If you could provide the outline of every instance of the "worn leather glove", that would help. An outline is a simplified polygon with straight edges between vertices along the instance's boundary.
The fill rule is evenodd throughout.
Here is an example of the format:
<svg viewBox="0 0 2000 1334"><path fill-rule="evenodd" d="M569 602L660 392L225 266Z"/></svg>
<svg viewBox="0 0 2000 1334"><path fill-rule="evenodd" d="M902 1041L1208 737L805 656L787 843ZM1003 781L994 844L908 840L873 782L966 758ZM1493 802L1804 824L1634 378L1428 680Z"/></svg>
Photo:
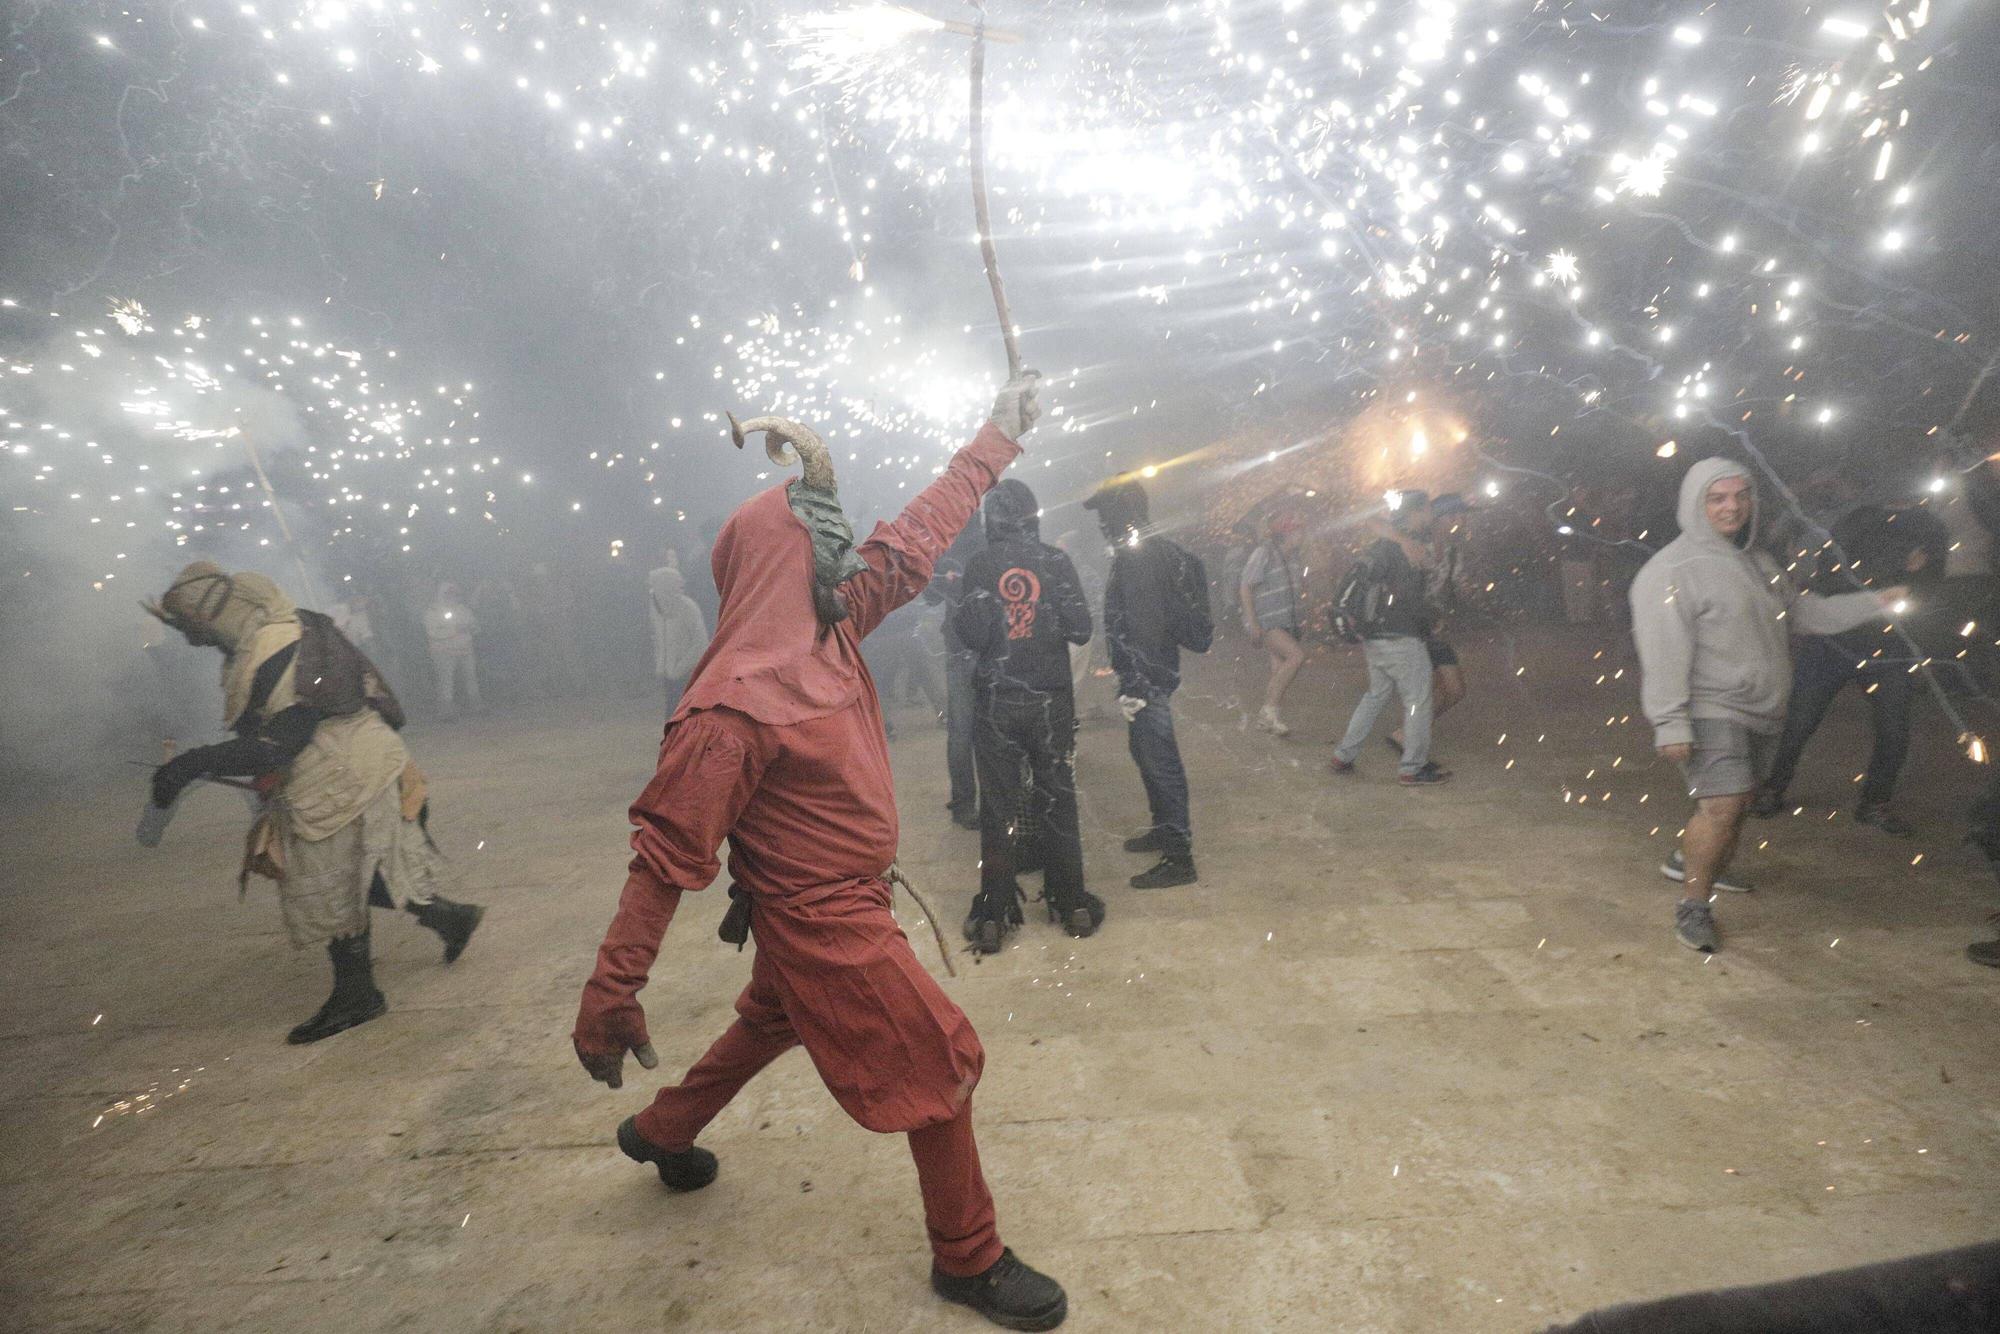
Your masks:
<svg viewBox="0 0 2000 1334"><path fill-rule="evenodd" d="M1024 369L1004 386L996 398L989 421L1011 440L1019 441L1033 426L1041 413L1036 399L1040 377L1040 372Z"/></svg>
<svg viewBox="0 0 2000 1334"><path fill-rule="evenodd" d="M679 901L679 890L657 886L649 878L635 871L629 876L616 914L599 949L596 969L585 985L572 1037L574 1052L591 1077L614 1089L622 1087L622 1065L628 1050L645 1070L656 1068L659 1061L650 1042L644 1011L637 999Z"/></svg>
<svg viewBox="0 0 2000 1334"><path fill-rule="evenodd" d="M172 807L185 787L200 777L205 770L205 762L201 748L179 754L154 770L151 787L151 802L154 807Z"/></svg>
<svg viewBox="0 0 2000 1334"><path fill-rule="evenodd" d="M1121 694L1116 700L1128 724L1134 721L1139 713L1148 706L1145 699Z"/></svg>

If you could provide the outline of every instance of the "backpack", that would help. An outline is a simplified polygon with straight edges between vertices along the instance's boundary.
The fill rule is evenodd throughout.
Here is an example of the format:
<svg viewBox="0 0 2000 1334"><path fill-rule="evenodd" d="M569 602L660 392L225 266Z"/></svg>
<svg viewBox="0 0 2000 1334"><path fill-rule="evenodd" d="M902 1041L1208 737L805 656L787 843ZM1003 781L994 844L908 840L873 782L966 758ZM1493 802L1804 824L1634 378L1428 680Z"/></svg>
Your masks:
<svg viewBox="0 0 2000 1334"><path fill-rule="evenodd" d="M1380 571L1371 559L1364 557L1353 566L1337 591L1332 612L1333 629L1343 642L1359 645L1379 623L1385 588Z"/></svg>
<svg viewBox="0 0 2000 1334"><path fill-rule="evenodd" d="M1180 648L1197 653L1207 653L1213 644L1214 628L1210 608L1208 580L1203 562L1198 557L1175 544L1166 543L1171 559L1170 584L1172 593L1167 610L1167 628L1173 640Z"/></svg>
<svg viewBox="0 0 2000 1334"><path fill-rule="evenodd" d="M253 680L250 701L243 714L244 721L261 720L262 709L287 667L296 661L295 688L298 703L329 717L347 716L372 706L393 729L401 730L406 720L399 702L375 665L350 642L328 615L303 608L297 612L301 627L300 640L275 653L260 666Z"/></svg>

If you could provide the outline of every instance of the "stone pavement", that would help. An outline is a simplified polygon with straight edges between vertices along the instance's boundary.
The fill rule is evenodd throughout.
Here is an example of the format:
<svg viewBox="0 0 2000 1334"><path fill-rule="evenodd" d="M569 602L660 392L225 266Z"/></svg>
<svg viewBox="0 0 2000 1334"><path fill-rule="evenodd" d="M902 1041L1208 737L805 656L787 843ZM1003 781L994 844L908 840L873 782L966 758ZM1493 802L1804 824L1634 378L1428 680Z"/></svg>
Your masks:
<svg viewBox="0 0 2000 1334"><path fill-rule="evenodd" d="M1440 754L1460 778L1439 791L1402 791L1379 743L1352 780L1324 773L1328 745L1360 687L1358 656L1321 650L1295 689L1283 743L1244 727L1261 671L1233 644L1196 669L1179 709L1195 794L1201 885L1143 895L1122 883L1144 863L1117 848L1144 810L1120 724L1087 724L1080 757L1088 870L1111 915L1098 938L1074 942L1039 920L946 987L973 1016L990 1054L977 1103L982 1148L1009 1244L1069 1286L1073 1330L1526 1331L1613 1300L1771 1278L2000 1236L2000 1083L1992 1035L2000 977L1963 960L1996 896L1983 868L1958 845L1970 771L1934 717L1918 736L1907 804L1923 833L1909 844L1851 825L1847 806L1863 752L1860 700L1848 698L1808 755L1799 816L1752 826L1757 893L1719 903L1725 952L1704 961L1670 939L1672 891L1654 870L1683 814L1676 779L1653 763L1618 640L1544 633L1468 644L1474 698L1440 726ZM232 881L245 812L235 793L198 790L157 852L131 842L141 782L11 804L0 822L7 1006L0 1024L0 1324L32 1330L969 1330L989 1327L931 1297L915 1179L902 1142L851 1125L794 1052L753 1083L705 1137L723 1168L710 1190L672 1197L610 1145L611 1128L650 1096L644 1075L616 1094L587 1081L568 1050L574 1001L622 882L624 809L648 775L658 730L649 699L544 705L411 737L434 782L436 825L488 924L454 967L410 919L377 913L375 940L388 1017L315 1047L287 1048L281 1035L323 999L325 958L289 949L265 888L239 906ZM674 1078L726 1024L750 960L715 941L720 892L687 899L645 997L664 1078ZM956 930L972 889L978 838L945 822L941 732L904 706L894 750L904 814L904 865ZM905 905L918 955L936 968L928 927Z"/></svg>

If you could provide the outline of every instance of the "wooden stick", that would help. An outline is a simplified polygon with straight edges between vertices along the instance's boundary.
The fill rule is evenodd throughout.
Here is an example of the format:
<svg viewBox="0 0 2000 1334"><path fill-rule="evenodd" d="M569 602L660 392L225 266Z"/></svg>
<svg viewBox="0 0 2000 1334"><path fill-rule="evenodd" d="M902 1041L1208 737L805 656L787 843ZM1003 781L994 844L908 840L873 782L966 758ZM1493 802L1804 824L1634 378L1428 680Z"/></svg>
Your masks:
<svg viewBox="0 0 2000 1334"><path fill-rule="evenodd" d="M1007 356L1010 378L1018 377L1022 369L1022 361L992 237L985 174L983 135L983 85L986 33L984 8L975 1L978 17L973 34L970 81L970 169L975 219L982 259L996 308Z"/></svg>
<svg viewBox="0 0 2000 1334"><path fill-rule="evenodd" d="M926 916L931 926L936 944L949 975L955 978L957 973L936 915L927 901L923 898L897 864L892 864L885 876L892 885L898 885L906 890Z"/></svg>

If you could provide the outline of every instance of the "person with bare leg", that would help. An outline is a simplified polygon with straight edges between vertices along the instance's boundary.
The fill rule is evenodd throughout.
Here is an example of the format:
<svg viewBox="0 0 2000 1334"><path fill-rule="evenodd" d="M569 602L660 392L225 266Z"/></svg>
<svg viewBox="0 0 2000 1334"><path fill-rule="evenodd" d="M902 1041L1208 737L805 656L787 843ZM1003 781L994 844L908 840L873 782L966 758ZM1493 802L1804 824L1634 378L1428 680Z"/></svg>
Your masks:
<svg viewBox="0 0 2000 1334"><path fill-rule="evenodd" d="M1792 678L1789 633L1834 634L1886 618L1905 588L1821 597L1798 591L1755 541L1759 499L1747 466L1713 457L1693 464L1682 480L1678 511L1681 533L1642 567L1631 589L1634 636L1640 660L1642 707L1654 730L1657 753L1681 767L1695 806L1678 849L1660 870L1686 890L1676 909L1676 939L1691 949L1712 953L1720 945L1710 901L1716 891L1747 891L1748 885L1728 875L1748 809L1784 722Z"/></svg>
<svg viewBox="0 0 2000 1334"><path fill-rule="evenodd" d="M1266 650L1270 658L1270 677L1256 726L1280 738L1289 734L1290 729L1282 720L1280 708L1290 686L1304 662L1305 652L1299 641L1297 583L1292 568L1293 547L1302 522L1297 515L1283 514L1264 519L1260 541L1245 567L1238 589L1245 631Z"/></svg>

